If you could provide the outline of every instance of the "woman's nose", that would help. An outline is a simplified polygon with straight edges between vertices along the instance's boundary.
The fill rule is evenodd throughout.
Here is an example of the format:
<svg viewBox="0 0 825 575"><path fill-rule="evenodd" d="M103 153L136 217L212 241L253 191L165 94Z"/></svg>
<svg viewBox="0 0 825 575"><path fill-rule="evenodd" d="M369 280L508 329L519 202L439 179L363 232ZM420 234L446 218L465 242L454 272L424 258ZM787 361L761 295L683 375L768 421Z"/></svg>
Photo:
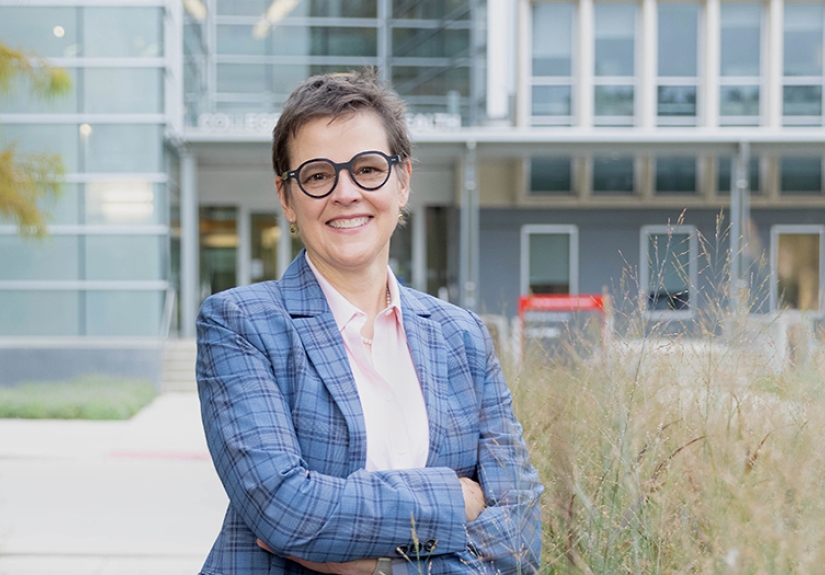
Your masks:
<svg viewBox="0 0 825 575"><path fill-rule="evenodd" d="M342 169L339 174L338 180L332 193L336 200L341 201L352 201L360 199L362 190L354 181L351 173L346 169Z"/></svg>

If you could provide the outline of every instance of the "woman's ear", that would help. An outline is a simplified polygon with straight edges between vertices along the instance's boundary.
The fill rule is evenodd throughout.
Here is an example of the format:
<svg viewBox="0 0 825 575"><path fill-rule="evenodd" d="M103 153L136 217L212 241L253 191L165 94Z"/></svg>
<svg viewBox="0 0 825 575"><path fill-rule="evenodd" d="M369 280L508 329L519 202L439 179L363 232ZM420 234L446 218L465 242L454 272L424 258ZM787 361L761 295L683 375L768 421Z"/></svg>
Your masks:
<svg viewBox="0 0 825 575"><path fill-rule="evenodd" d="M289 191L286 189L287 185L280 176L275 176L275 185L277 194L278 194L282 210L288 221L295 223L295 214L289 203Z"/></svg>

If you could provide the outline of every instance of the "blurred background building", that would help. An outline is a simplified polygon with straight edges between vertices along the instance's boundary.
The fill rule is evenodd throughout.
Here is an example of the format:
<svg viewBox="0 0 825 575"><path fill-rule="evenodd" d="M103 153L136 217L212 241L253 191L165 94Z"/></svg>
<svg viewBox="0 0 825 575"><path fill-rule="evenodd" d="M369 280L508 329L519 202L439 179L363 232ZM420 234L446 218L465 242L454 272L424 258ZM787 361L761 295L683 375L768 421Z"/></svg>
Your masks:
<svg viewBox="0 0 825 575"><path fill-rule="evenodd" d="M711 299L766 315L783 308L821 314L825 306L825 226L823 105L825 2L662 1L397 0L0 0L0 40L11 47L35 51L69 72L73 83L70 95L47 102L29 98L24 85L0 100L0 147L16 141L19 150L60 152L68 169L62 196L47 208L53 214L48 241L22 239L13 225L0 225L0 380L51 379L92 370L158 378L168 334L190 348L198 306L205 297L224 288L278 278L300 248L280 214L269 161L270 133L285 98L297 83L312 75L374 65L408 103L416 155L409 222L393 239L391 263L402 282L484 313L514 316L518 295L532 293L602 293L639 296L650 318L689 319Z"/></svg>

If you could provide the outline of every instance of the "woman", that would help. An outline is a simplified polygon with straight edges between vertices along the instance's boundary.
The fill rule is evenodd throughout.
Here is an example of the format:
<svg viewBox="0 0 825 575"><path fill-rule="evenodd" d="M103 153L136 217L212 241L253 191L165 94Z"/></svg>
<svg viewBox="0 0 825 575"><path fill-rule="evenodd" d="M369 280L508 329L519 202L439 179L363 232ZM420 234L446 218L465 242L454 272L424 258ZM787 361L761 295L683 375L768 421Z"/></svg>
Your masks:
<svg viewBox="0 0 825 575"><path fill-rule="evenodd" d="M390 239L409 200L411 165L403 102L369 72L312 77L291 94L274 131L273 162L282 210L306 246L280 280L220 292L205 301L198 319L198 379L205 433L214 462L230 500L223 528L201 572L208 575L330 573L349 575L480 572L527 573L538 568L540 548L539 482L521 438L521 428L512 414L510 397L485 327L475 314L399 285L388 266Z"/></svg>

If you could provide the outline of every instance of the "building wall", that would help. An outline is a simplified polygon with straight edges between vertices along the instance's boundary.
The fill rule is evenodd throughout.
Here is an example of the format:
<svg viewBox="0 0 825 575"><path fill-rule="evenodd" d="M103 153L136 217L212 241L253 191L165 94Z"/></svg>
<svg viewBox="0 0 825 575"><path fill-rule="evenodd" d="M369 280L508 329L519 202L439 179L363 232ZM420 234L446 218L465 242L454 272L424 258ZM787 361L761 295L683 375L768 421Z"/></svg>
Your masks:
<svg viewBox="0 0 825 575"><path fill-rule="evenodd" d="M640 237L642 226L664 226L679 221L683 210L645 209L622 210L516 209L485 208L481 210L481 302L480 311L515 316L518 298L521 294L519 279L521 274L521 226L539 224L576 225L579 236L579 293L598 294L606 290L617 301L632 299L639 289ZM729 220L727 212L709 208L684 211L683 225L695 226L698 234L702 236L705 247L699 246L698 305L708 307L707 299L726 300L728 296L728 278ZM748 261L754 311L765 312L770 310L769 288L771 227L778 224L794 226L809 225L821 226L825 220L825 208L814 210L752 210L755 233L748 244L756 250ZM721 215L721 225L716 224Z"/></svg>

